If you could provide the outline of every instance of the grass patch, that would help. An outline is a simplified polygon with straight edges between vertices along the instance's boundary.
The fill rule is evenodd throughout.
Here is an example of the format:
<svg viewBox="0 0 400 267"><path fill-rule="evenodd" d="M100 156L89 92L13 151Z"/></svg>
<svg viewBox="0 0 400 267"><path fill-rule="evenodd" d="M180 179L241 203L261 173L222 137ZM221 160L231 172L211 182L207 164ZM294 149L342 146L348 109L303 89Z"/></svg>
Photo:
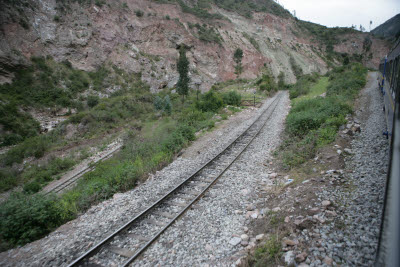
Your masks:
<svg viewBox="0 0 400 267"><path fill-rule="evenodd" d="M265 245L262 246L256 249L253 257L249 265L258 267L265 266L272 266L280 262L280 258L282 255L281 241L280 237L276 234L274 234L266 241Z"/></svg>
<svg viewBox="0 0 400 267"><path fill-rule="evenodd" d="M329 73L327 77L322 77L316 82L308 76L300 78L297 84L292 87L290 93L292 98L296 96L303 95L304 96L291 102L293 106L287 118L285 130L286 135L279 149L278 156L284 168L292 168L300 165L314 156L317 149L334 141L338 130L340 126L346 123L345 116L352 112L351 104L361 88L365 86L367 69L358 63L354 63L349 65L336 68ZM326 89L327 97L319 97L317 96Z"/></svg>
<svg viewBox="0 0 400 267"><path fill-rule="evenodd" d="M328 85L329 85L329 77L321 77L315 84L311 86L309 92L305 95L303 95L299 97L292 100L293 103L295 103L301 100L311 99L326 93Z"/></svg>

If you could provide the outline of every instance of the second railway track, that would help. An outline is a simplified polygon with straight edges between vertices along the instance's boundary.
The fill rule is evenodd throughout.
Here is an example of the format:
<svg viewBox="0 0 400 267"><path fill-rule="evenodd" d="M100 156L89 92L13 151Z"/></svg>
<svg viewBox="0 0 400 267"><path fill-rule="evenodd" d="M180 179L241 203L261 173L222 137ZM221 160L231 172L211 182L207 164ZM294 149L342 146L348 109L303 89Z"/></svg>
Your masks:
<svg viewBox="0 0 400 267"><path fill-rule="evenodd" d="M186 179L124 225L72 262L69 266L103 266L106 259L113 259L114 263L119 266L126 266L130 264L138 257L166 230L198 200L202 197L207 190L219 179L240 156L258 135L272 115L283 96L283 92L279 92L271 103L247 129L217 155L211 159L194 172Z"/></svg>

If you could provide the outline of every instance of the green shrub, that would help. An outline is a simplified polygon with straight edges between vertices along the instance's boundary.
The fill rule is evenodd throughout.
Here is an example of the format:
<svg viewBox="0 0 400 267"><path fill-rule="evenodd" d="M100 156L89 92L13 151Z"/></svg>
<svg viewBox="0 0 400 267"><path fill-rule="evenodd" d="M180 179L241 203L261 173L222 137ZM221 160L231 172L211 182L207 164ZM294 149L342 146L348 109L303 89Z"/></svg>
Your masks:
<svg viewBox="0 0 400 267"><path fill-rule="evenodd" d="M143 17L144 13L142 10L135 10L135 13L137 17Z"/></svg>
<svg viewBox="0 0 400 267"><path fill-rule="evenodd" d="M269 266L276 265L276 263L280 261L279 260L280 256L282 255L281 242L279 238L276 234L273 234L267 241L264 245L256 249L254 255L254 266Z"/></svg>
<svg viewBox="0 0 400 267"><path fill-rule="evenodd" d="M106 3L105 0L95 0L95 5L96 5L100 7L101 7Z"/></svg>
<svg viewBox="0 0 400 267"><path fill-rule="evenodd" d="M99 97L94 95L90 95L89 97L88 95L87 102L88 106L91 108L95 107L99 102Z"/></svg>
<svg viewBox="0 0 400 267"><path fill-rule="evenodd" d="M40 191L42 187L39 182L35 181L33 181L33 182L25 184L23 188L24 192L31 193L35 193Z"/></svg>
<svg viewBox="0 0 400 267"><path fill-rule="evenodd" d="M285 77L284 72L281 71L278 76L278 85L277 85L279 90L283 90L287 89L287 87L285 83Z"/></svg>
<svg viewBox="0 0 400 267"><path fill-rule="evenodd" d="M29 196L19 193L18 194L14 194L5 202L0 204L0 235L2 239L12 244L21 245L39 238L47 234L56 227L60 225L63 221L61 217L56 198L52 196L47 197L40 195L33 195Z"/></svg>
<svg viewBox="0 0 400 267"><path fill-rule="evenodd" d="M207 42L214 42L220 44L221 44L223 40L222 38L218 32L214 27L208 26L205 24L201 25L197 23L193 26L196 28L197 28L197 37L201 40Z"/></svg>
<svg viewBox="0 0 400 267"><path fill-rule="evenodd" d="M259 85L259 88L261 91L270 92L276 91L277 87L274 77L271 74L267 73L265 74L263 74L261 78L258 80L257 80L256 84Z"/></svg>
<svg viewBox="0 0 400 267"><path fill-rule="evenodd" d="M190 141L194 141L195 139L195 129L191 126L183 124L184 125L179 125L179 128L178 126L177 130L186 140Z"/></svg>
<svg viewBox="0 0 400 267"><path fill-rule="evenodd" d="M245 32L242 32L242 34L245 38L249 40L249 41L257 51L260 51L260 47L257 41L252 37Z"/></svg>
<svg viewBox="0 0 400 267"><path fill-rule="evenodd" d="M309 93L313 83L317 82L319 75L318 73L313 73L311 74L304 75L300 77L299 77L296 84L290 87L290 99L296 98L300 96L305 95Z"/></svg>
<svg viewBox="0 0 400 267"><path fill-rule="evenodd" d="M47 150L50 146L52 142L51 136L47 135L40 135L26 140L19 145L7 151L7 152L3 158L5 165L11 165L14 163L21 163L24 158L32 156L38 158L42 157Z"/></svg>
<svg viewBox="0 0 400 267"><path fill-rule="evenodd" d="M287 118L287 126L286 128L289 134L297 136L303 136L307 134L311 130L317 129L331 118L343 116L351 112L351 108L346 104L341 101L338 98L332 97L323 98L319 97L317 98L304 100L296 103L289 114Z"/></svg>
<svg viewBox="0 0 400 267"><path fill-rule="evenodd" d="M216 93L211 90L201 96L201 100L197 102L196 103L196 108L204 112L208 112L208 111L212 112L216 112L221 108L223 107L223 101L221 97Z"/></svg>
<svg viewBox="0 0 400 267"><path fill-rule="evenodd" d="M2 167L4 168L0 168L0 192L4 192L18 185L18 181L15 177L17 176L17 172L15 169L11 168L6 168Z"/></svg>
<svg viewBox="0 0 400 267"><path fill-rule="evenodd" d="M229 91L231 92L224 93L223 96L223 100L225 104L235 106L240 106L241 104L241 100L242 98L240 94L235 91Z"/></svg>
<svg viewBox="0 0 400 267"><path fill-rule="evenodd" d="M354 98L358 93L358 91L366 85L366 77L367 69L359 63L353 63L348 65L341 67L336 68L331 71L329 75L330 84L327 89L327 95L339 95L347 97Z"/></svg>
<svg viewBox="0 0 400 267"><path fill-rule="evenodd" d="M296 77L297 78L299 78L302 74L303 76L303 71L301 67L298 65L293 57L294 56L290 56L289 61L290 64L293 72Z"/></svg>
<svg viewBox="0 0 400 267"><path fill-rule="evenodd" d="M40 131L40 126L38 122L28 113L24 113L18 110L16 103L10 103L6 104L0 103L0 125L2 125L5 132L10 132L3 134L0 138L0 146L6 146L16 144L24 140L24 139L38 135Z"/></svg>
<svg viewBox="0 0 400 267"><path fill-rule="evenodd" d="M167 95L163 98L159 97L161 96L156 96L154 100L154 106L157 111L161 111L167 113L167 114L171 114L172 110L172 104L170 99L168 95Z"/></svg>

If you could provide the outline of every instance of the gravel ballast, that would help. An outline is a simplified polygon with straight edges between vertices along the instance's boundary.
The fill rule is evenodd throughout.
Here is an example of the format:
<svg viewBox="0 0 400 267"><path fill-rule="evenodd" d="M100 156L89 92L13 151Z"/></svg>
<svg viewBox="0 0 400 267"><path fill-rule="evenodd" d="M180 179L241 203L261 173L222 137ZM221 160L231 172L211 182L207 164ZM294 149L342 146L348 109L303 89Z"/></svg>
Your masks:
<svg viewBox="0 0 400 267"><path fill-rule="evenodd" d="M340 137L337 141L344 140L343 145L352 147L344 148L337 144L331 144L329 149L336 155L327 157L322 154L314 159L316 166L330 167L334 164L328 159L339 158L340 166L344 169L326 169L319 174L314 170L313 177L285 191L283 199L292 199L295 203L298 197L297 207L293 206L284 209L293 211L284 221L294 229L288 237L293 244L283 247L285 261L288 265L297 263L301 266L373 266L377 250L389 156L389 142L381 133L386 129L386 120L382 110L383 100L377 85L377 73L369 73L367 86L361 91L354 118L349 117L349 122L339 132ZM300 200L303 194L304 201ZM283 208L283 203L278 204Z"/></svg>
<svg viewBox="0 0 400 267"><path fill-rule="evenodd" d="M326 252L321 254L322 258L328 256L338 263L342 262L344 265L357 266L373 266L377 247L383 202L386 177L389 159L388 154L389 147L388 140L381 135L386 128L386 120L382 110L383 100L376 83L377 73L370 73L368 86L362 91L355 119L361 123L361 133L356 136L351 143L351 156L346 157L346 169L349 173L348 182L349 187L345 188L337 187L332 187L326 192L319 194L320 200L330 200L338 206L341 213L342 225L328 225L320 229L320 234L325 238L322 246ZM317 260L309 266L319 266L321 261ZM313 255L318 255L318 248L312 248ZM343 227L343 230L337 229Z"/></svg>

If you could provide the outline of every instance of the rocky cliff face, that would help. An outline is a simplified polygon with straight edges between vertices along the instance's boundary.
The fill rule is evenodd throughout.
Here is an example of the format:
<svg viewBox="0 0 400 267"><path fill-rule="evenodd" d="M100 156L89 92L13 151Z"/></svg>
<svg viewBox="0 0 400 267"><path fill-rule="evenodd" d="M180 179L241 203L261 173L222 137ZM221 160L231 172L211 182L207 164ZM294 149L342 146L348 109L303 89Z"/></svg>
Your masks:
<svg viewBox="0 0 400 267"><path fill-rule="evenodd" d="M187 54L191 64L192 87L201 83L201 90L207 90L215 82L236 78L234 71L233 53L239 46L244 52L242 78L256 78L265 67L269 69L275 77L283 70L287 82L295 82L290 58L307 73L317 71L323 73L328 70L325 55L325 45L314 42L310 33L300 28L293 17L284 18L268 13L254 13L250 19L214 6L208 12L222 14L224 19L206 21L188 13L184 13L178 4L162 4L146 0L106 1L96 1L97 4L81 4L85 1L27 0L9 1L3 0L2 9L0 13L0 74L2 82L9 80L14 69L29 62L31 56L52 56L56 61L68 60L77 68L90 71L108 61L128 71L141 72L143 80L150 84L152 91L174 86L178 77L175 66L178 55L177 47L184 44L190 48ZM360 33L347 35L345 42L334 47L337 52L361 53L365 36ZM375 67L388 48L385 42L371 37L370 65Z"/></svg>

